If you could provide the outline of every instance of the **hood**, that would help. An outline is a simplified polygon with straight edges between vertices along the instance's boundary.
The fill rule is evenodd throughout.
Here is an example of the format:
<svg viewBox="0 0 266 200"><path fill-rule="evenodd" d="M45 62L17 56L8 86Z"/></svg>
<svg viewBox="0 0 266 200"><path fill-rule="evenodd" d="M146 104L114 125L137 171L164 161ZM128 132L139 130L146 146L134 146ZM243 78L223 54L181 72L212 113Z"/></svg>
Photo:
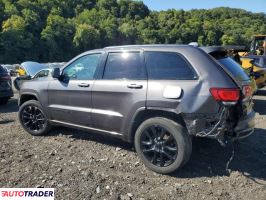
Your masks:
<svg viewBox="0 0 266 200"><path fill-rule="evenodd" d="M32 77L38 72L41 70L46 68L45 65L35 62L27 61L29 62L24 62L21 64L22 68L26 71L27 75L30 75Z"/></svg>

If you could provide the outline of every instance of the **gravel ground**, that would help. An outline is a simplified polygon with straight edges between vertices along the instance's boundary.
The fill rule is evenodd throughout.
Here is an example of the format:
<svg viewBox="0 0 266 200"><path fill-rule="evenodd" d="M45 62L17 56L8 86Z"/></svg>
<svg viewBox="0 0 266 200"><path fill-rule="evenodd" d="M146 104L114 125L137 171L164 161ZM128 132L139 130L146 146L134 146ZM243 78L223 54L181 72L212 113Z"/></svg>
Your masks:
<svg viewBox="0 0 266 200"><path fill-rule="evenodd" d="M239 199L266 200L266 90L262 90L254 99L256 113L256 129L253 135L237 144L234 158L229 167L229 171L226 171L226 164L232 154L232 146L223 148L215 141L203 139L194 139L193 144L193 151L191 159L185 167L174 174L167 176L154 173L145 168L138 158L132 146L117 139L99 135L65 128L58 128L45 137L33 137L26 133L19 124L17 117L17 95L5 106L0 107L0 187L54 187L56 194L56 199L117 199L125 200L134 199L207 199Z"/></svg>

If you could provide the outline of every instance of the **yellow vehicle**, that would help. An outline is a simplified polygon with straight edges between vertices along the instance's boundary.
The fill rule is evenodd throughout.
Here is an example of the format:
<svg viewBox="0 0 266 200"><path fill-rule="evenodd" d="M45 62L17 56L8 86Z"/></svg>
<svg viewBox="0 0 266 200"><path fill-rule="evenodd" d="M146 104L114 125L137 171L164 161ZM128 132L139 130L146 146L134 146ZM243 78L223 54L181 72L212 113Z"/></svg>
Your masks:
<svg viewBox="0 0 266 200"><path fill-rule="evenodd" d="M231 56L238 62L241 64L244 69L249 75L255 79L256 84L258 88L263 88L266 84L266 35L255 35L251 43L250 50L248 52L244 46L227 46L226 48Z"/></svg>
<svg viewBox="0 0 266 200"><path fill-rule="evenodd" d="M20 66L16 66L16 72L17 72L19 76L25 76L26 75L26 71Z"/></svg>
<svg viewBox="0 0 266 200"><path fill-rule="evenodd" d="M260 88L264 87L266 84L266 35L257 35L255 36L254 36L252 41L251 44L250 51L245 53L240 53L238 54L243 57L241 59L242 65L242 67L245 69L252 67L252 71L253 71L257 86Z"/></svg>
<svg viewBox="0 0 266 200"><path fill-rule="evenodd" d="M242 66L245 70L245 71L249 71L250 76L253 76L255 80L257 87L260 88L264 87L266 82L266 68L264 68L258 64L254 62L254 59L250 58L241 58Z"/></svg>

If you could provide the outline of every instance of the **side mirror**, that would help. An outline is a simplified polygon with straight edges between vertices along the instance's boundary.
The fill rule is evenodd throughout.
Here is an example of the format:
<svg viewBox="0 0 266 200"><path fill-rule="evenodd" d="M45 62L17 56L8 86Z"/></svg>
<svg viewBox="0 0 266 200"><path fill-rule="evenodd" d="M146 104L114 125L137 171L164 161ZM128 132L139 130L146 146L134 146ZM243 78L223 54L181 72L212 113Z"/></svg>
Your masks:
<svg viewBox="0 0 266 200"><path fill-rule="evenodd" d="M58 79L59 79L61 75L60 68L54 68L52 72L52 77Z"/></svg>

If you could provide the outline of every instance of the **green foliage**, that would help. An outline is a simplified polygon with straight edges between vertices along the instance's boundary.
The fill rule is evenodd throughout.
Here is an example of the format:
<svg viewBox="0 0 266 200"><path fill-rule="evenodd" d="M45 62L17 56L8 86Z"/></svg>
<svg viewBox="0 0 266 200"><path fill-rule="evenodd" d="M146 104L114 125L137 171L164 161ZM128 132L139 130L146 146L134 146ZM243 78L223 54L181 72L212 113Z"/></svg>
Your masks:
<svg viewBox="0 0 266 200"><path fill-rule="evenodd" d="M75 46L83 51L94 48L99 47L96 45L99 45L100 41L100 31L98 30L94 27L90 25L86 24L79 24L76 29L76 31L73 42Z"/></svg>
<svg viewBox="0 0 266 200"><path fill-rule="evenodd" d="M252 13L241 9L219 8L208 10L194 10L188 11L171 9L171 10L157 12L148 10L150 9L140 1L124 0L44 0L0 0L0 63L12 63L21 62L27 60L35 60L40 62L57 61L66 61L81 52L110 45L133 44L151 44L155 43L166 44L185 44L196 41L202 45L226 45L230 44L249 45L252 35L257 34L266 34L266 15L262 13Z"/></svg>

